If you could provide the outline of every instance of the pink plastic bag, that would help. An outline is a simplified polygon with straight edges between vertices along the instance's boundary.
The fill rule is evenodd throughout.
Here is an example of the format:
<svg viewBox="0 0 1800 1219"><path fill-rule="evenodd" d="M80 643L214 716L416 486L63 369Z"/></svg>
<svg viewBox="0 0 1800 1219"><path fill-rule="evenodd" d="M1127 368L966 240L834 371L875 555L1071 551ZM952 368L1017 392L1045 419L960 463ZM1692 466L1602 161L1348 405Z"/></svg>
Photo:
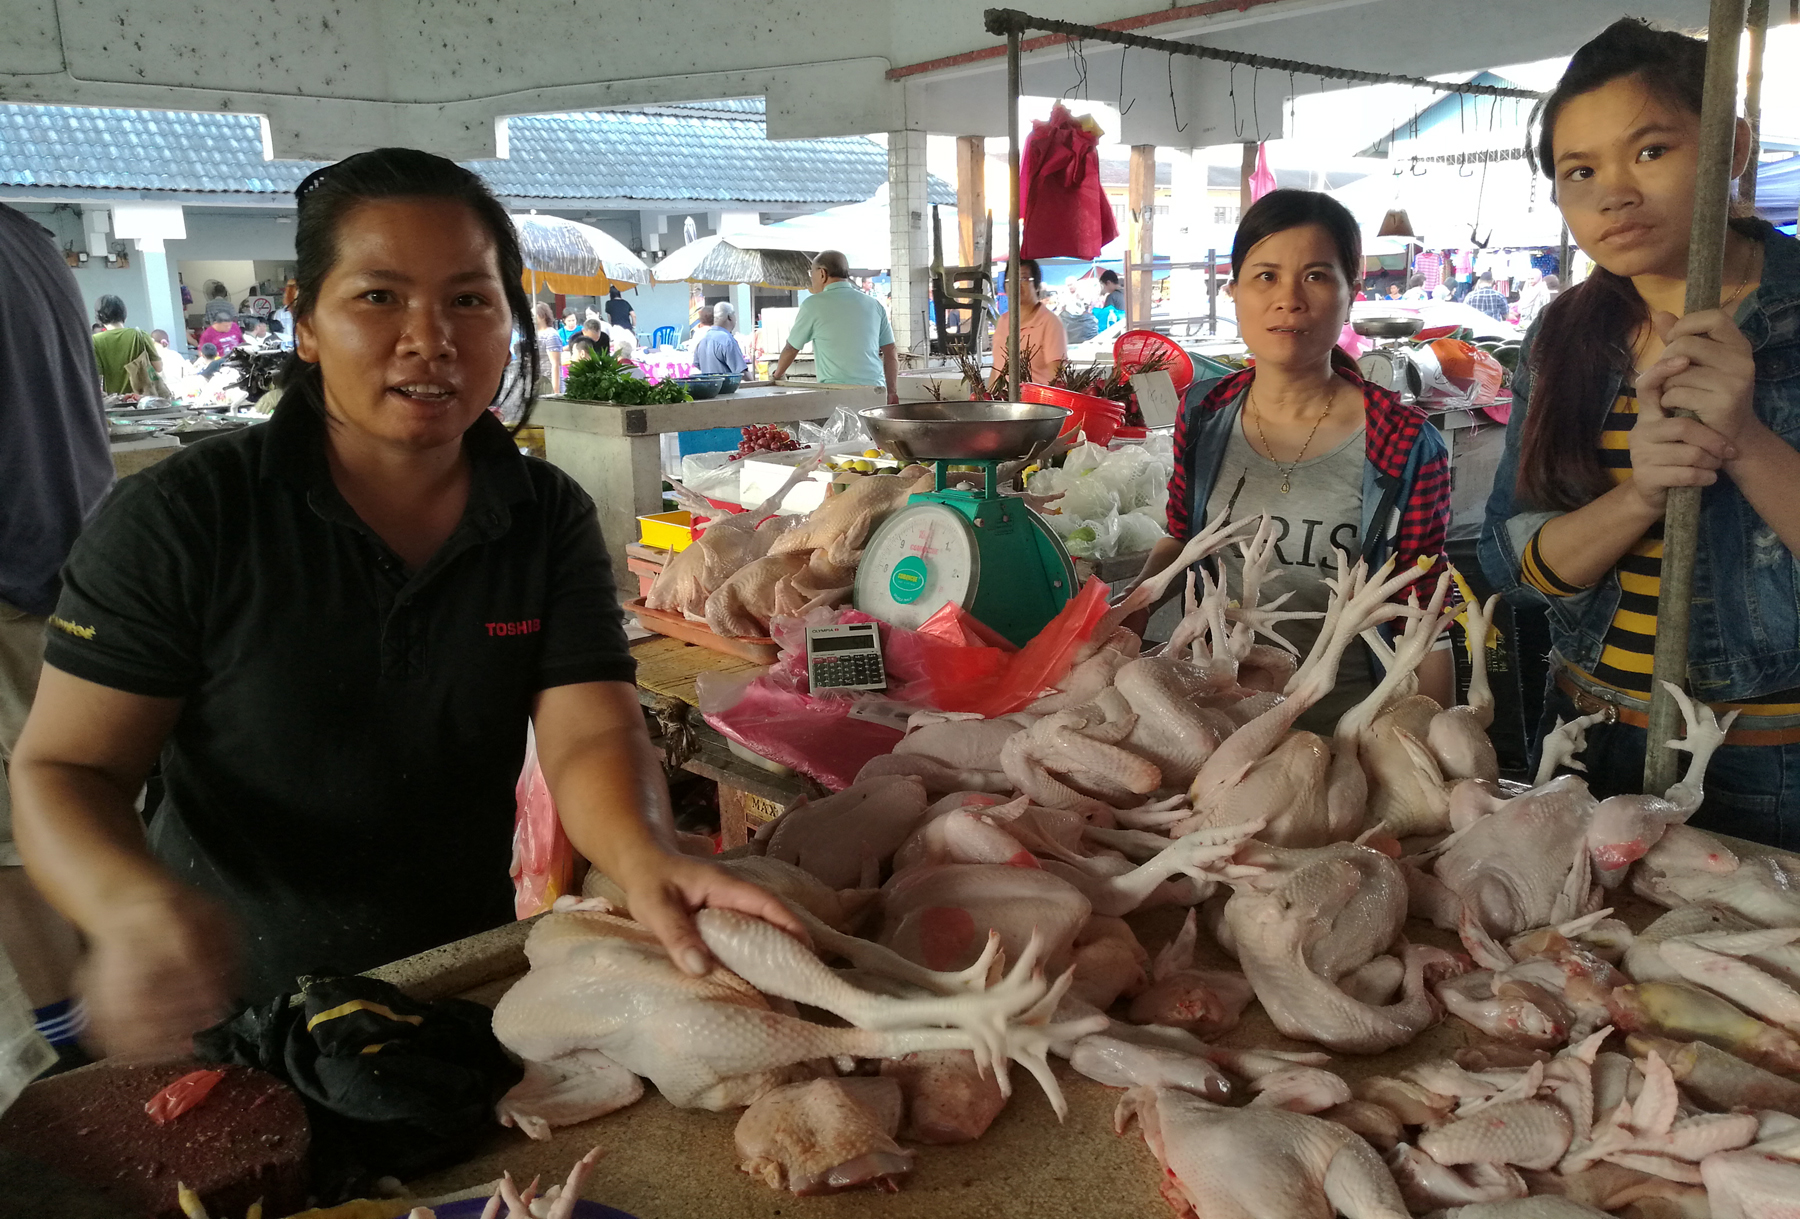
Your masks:
<svg viewBox="0 0 1800 1219"><path fill-rule="evenodd" d="M510 873L515 887L515 915L521 920L550 909L556 898L569 892L572 882L575 850L563 830L553 799L539 765L533 733L528 736L527 752L516 787L515 829Z"/></svg>
<svg viewBox="0 0 1800 1219"><path fill-rule="evenodd" d="M904 734L891 727L851 716L852 702L844 698L817 698L778 684L766 673L734 690L731 684L703 674L700 686L701 709L707 724L759 756L792 768L835 792L849 786L869 759L891 752Z"/></svg>

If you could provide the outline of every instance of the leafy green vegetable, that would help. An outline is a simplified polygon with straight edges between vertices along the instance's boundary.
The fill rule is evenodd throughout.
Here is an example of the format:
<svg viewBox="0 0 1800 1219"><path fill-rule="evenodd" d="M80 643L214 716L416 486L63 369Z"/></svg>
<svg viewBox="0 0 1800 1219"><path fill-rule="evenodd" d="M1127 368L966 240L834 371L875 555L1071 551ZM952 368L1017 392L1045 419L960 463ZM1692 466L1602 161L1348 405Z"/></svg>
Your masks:
<svg viewBox="0 0 1800 1219"><path fill-rule="evenodd" d="M569 399L635 405L662 404L691 401L691 396L685 388L671 378L653 385L639 375L636 369L628 366L611 354L597 352L569 364L564 383L565 394Z"/></svg>

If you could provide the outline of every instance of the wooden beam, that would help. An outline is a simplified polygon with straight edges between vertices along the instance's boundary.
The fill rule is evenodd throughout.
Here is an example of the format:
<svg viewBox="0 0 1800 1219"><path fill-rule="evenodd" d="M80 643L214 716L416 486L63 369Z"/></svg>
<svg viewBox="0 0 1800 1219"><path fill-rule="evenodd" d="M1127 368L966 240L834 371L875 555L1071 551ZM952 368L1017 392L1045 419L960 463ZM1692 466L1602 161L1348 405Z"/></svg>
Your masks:
<svg viewBox="0 0 1800 1219"><path fill-rule="evenodd" d="M1745 169L1738 179L1738 199L1754 212L1757 189L1758 164L1760 156L1761 100L1769 13L1769 0L1749 0L1746 22L1749 36L1745 96L1745 118L1749 125L1751 134L1750 153Z"/></svg>
<svg viewBox="0 0 1800 1219"><path fill-rule="evenodd" d="M1126 269L1123 278L1125 292L1127 325L1133 328L1148 326L1152 315L1153 270L1132 270L1133 265L1148 268L1154 261L1153 237L1156 191L1156 147L1152 145L1133 145L1130 150L1127 207Z"/></svg>
<svg viewBox="0 0 1800 1219"><path fill-rule="evenodd" d="M1251 181L1256 169L1258 144L1254 142L1245 142L1242 146L1242 152L1240 174L1240 219L1249 209L1253 202Z"/></svg>
<svg viewBox="0 0 1800 1219"><path fill-rule="evenodd" d="M1720 307L1736 114L1738 50L1746 16L1746 0L1711 0L1694 210L1690 234L1684 314ZM1684 735L1679 705L1664 683L1684 688L1687 682L1687 658L1700 499L1700 487L1670 488L1664 514L1664 539L1643 791L1662 796L1677 779L1678 756L1666 742Z"/></svg>
<svg viewBox="0 0 1800 1219"><path fill-rule="evenodd" d="M986 158L984 138L979 136L957 138L957 177L960 266L979 266L985 253L978 249L983 233L983 221L987 209L985 191Z"/></svg>

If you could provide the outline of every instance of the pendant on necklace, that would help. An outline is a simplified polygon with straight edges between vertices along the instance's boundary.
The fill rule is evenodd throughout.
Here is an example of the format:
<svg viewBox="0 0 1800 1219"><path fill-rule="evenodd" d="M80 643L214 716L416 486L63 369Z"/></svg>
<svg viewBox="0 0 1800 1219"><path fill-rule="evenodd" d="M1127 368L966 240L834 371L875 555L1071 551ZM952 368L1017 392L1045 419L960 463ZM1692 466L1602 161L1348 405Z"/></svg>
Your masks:
<svg viewBox="0 0 1800 1219"><path fill-rule="evenodd" d="M1283 494L1290 494L1290 484L1287 478L1285 477L1279 491Z"/></svg>

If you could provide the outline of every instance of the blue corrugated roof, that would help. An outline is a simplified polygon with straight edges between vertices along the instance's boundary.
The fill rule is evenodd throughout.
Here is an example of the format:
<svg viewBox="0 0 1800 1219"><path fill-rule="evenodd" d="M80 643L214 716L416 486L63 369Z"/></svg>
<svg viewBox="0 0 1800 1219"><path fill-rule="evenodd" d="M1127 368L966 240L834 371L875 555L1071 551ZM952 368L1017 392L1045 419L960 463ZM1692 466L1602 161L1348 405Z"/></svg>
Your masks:
<svg viewBox="0 0 1800 1219"><path fill-rule="evenodd" d="M887 178L886 150L870 139L851 137L776 142L766 139L762 99L734 99L651 108L509 118L509 159L467 163L504 196L551 201L610 199L839 204L869 198ZM263 160L260 120L254 115L0 104L0 186L265 194L289 194L318 163ZM930 179L931 202L954 203L954 190L940 179Z"/></svg>

